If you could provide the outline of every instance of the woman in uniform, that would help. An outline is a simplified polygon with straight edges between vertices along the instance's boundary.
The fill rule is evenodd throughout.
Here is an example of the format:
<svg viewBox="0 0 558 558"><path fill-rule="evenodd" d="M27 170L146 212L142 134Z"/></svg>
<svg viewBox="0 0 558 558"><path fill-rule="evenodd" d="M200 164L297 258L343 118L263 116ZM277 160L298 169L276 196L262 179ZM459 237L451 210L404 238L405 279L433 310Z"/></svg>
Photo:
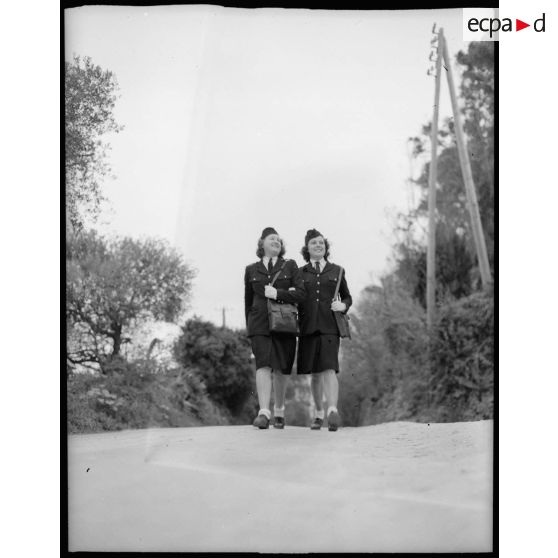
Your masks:
<svg viewBox="0 0 558 558"><path fill-rule="evenodd" d="M260 410L253 424L260 429L268 429L271 418L270 404L272 385L274 390L274 428L285 428L284 406L287 376L291 373L296 351L296 334L290 334L270 332L268 315L267 298L282 303L300 303L304 298L304 288L301 274L296 263L292 260L284 260L285 249L283 242L274 228L267 227L263 231L258 243L256 254L260 260L247 266L245 272L245 307L247 334L250 339L256 363L256 385ZM280 270L279 275L273 286L269 285Z"/></svg>
<svg viewBox="0 0 558 558"><path fill-rule="evenodd" d="M329 243L319 231L312 229L307 231L304 246L300 252L308 263L301 269L306 295L303 303L299 304L300 332L297 365L297 374L311 374L311 386L316 410L316 414L311 426L312 430L320 430L324 420L323 395L326 399L328 430L336 431L340 423L337 406L339 389L337 375L339 371L338 355L340 344L340 337L333 311L347 312L352 303L352 300L344 274L341 281L339 291L341 300L333 301L341 267L328 261L329 253Z"/></svg>

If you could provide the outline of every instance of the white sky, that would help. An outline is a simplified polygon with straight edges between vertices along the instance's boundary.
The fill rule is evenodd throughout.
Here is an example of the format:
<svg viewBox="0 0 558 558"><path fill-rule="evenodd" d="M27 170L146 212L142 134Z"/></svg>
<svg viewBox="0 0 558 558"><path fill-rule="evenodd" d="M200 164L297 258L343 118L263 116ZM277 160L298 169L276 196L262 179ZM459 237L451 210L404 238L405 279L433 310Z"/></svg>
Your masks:
<svg viewBox="0 0 558 558"><path fill-rule="evenodd" d="M220 324L223 305L227 310L227 325L243 328L243 267L255 260L256 243L263 227L274 226L287 242L287 256L304 263L299 253L307 228L319 228L332 242L331 260L344 266L353 296L388 269L392 238L392 213L410 208L408 140L432 117L434 78L426 75L433 22L443 27L452 59L459 49L463 51L461 10L382 11L325 11L270 9L253 10L205 6L124 7L91 6L66 10L66 54L88 55L101 67L112 70L118 78L121 95L114 114L125 131L107 138L112 145L111 162L116 179L105 181L104 192L110 202L99 229L108 233L167 238L198 271L191 312ZM451 113L446 81L442 83L440 119Z"/></svg>

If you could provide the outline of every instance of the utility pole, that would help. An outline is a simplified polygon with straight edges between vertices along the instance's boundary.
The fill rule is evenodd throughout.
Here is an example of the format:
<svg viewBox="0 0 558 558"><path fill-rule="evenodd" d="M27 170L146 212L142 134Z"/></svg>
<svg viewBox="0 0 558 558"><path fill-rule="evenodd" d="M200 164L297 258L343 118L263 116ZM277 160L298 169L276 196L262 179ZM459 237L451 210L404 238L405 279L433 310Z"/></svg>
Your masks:
<svg viewBox="0 0 558 558"><path fill-rule="evenodd" d="M427 325L429 332L435 320L436 300L436 276L435 263L436 241L436 195L438 128L442 51L444 42L443 31L441 27L437 35L436 63L435 68L435 91L434 98L433 117L431 129L431 160L429 170L428 218L427 272L426 287ZM435 24L433 28L433 34L435 29ZM431 75L429 70L428 74Z"/></svg>
<svg viewBox="0 0 558 558"><path fill-rule="evenodd" d="M221 306L217 307L214 307L214 310L219 310L221 313L221 319L222 321L221 328L224 329L226 328L226 311L230 308L228 308L225 306Z"/></svg>
<svg viewBox="0 0 558 558"><path fill-rule="evenodd" d="M468 207L471 219L471 224L481 277L483 287L486 288L492 281L486 245L472 174L469 158L464 135L461 120L461 116L457 99L451 66L451 62L448 51L447 44L443 39L443 53L454 118L455 131L459 156L463 178L465 186Z"/></svg>

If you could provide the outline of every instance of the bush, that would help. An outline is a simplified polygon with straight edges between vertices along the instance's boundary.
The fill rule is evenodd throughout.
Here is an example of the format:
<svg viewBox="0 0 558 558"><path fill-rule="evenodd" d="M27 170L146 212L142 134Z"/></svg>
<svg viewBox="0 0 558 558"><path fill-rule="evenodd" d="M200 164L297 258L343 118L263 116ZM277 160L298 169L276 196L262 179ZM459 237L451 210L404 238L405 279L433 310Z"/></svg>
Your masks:
<svg viewBox="0 0 558 558"><path fill-rule="evenodd" d="M219 328L210 322L203 321L194 317L186 322L174 348L175 358L182 366L198 370L211 399L228 410L235 421L245 422L251 420L256 408L257 400L255 396L255 378L254 367L251 360L251 348L250 343L244 332L225 328Z"/></svg>
<svg viewBox="0 0 558 558"><path fill-rule="evenodd" d="M481 292L448 304L440 309L436 328L433 335L431 356L433 368L432 385L433 403L440 408L440 418L451 420L487 419L493 417L494 363L494 305L492 292Z"/></svg>
<svg viewBox="0 0 558 558"><path fill-rule="evenodd" d="M179 367L161 371L154 362L146 360L128 363L117 358L108 368L109 374L73 374L68 377L67 390L68 412L67 416L68 432L73 433L155 427L177 427L220 424L229 424L230 415L210 400L196 370Z"/></svg>
<svg viewBox="0 0 558 558"><path fill-rule="evenodd" d="M476 293L462 299L445 302L438 309L438 319L430 338L427 334L424 309L396 281L385 280L383 286L366 289L362 294L353 317L353 339L342 343L339 405L345 424L356 426L399 420L414 420L426 422L440 422L487 419L493 416L494 333L493 296L491 292Z"/></svg>
<svg viewBox="0 0 558 558"><path fill-rule="evenodd" d="M361 296L352 320L353 325L352 340L343 342L340 375L340 397L339 406L345 424L355 426L398 420L408 420L417 414L423 404L421 400L422 386L425 381L423 373L427 365L428 338L426 333L425 314L422 308L397 282L385 280L383 286L365 289Z"/></svg>

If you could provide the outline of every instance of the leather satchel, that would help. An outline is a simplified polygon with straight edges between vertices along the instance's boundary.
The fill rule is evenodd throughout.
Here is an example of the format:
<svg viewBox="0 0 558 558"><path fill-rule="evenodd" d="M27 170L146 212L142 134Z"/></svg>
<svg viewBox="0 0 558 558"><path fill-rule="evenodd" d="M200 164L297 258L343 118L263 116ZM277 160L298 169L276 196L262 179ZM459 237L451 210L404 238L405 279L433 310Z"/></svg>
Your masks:
<svg viewBox="0 0 558 558"><path fill-rule="evenodd" d="M271 299L267 299L269 326L270 332L279 333L289 333L295 335L299 333L298 316L298 310L296 304L286 303L279 303ZM272 287L288 261L286 260L274 277L270 284Z"/></svg>
<svg viewBox="0 0 558 558"><path fill-rule="evenodd" d="M347 338L351 339L350 329L349 322L349 317L346 313L338 311L333 311L333 312L339 332L341 338ZM341 267L333 299L334 302L338 298L340 285L344 271L343 267Z"/></svg>

